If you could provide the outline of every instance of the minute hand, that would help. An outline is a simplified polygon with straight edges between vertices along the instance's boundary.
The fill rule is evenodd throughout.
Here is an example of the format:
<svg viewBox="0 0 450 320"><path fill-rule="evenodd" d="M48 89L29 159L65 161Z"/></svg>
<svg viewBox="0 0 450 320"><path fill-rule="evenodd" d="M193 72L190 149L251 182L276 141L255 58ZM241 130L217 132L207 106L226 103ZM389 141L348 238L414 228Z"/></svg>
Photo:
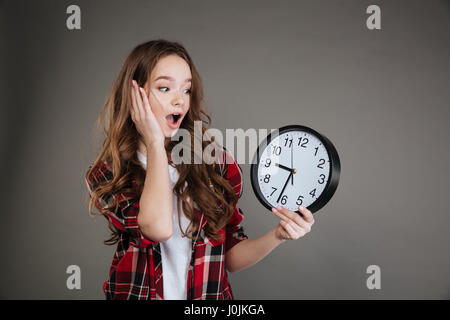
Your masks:
<svg viewBox="0 0 450 320"><path fill-rule="evenodd" d="M291 171L285 183L279 196L277 200L277 204L278 203L288 183L288 182L293 174L293 172Z"/></svg>

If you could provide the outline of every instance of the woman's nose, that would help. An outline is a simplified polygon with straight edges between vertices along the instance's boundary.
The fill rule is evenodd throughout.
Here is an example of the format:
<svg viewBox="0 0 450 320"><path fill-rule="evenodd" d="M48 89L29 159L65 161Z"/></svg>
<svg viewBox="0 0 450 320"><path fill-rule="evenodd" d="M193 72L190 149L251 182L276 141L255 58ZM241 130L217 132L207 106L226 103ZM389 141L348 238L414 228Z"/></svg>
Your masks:
<svg viewBox="0 0 450 320"><path fill-rule="evenodd" d="M172 104L175 105L179 106L183 106L184 102L183 96L178 93L173 97L173 99Z"/></svg>

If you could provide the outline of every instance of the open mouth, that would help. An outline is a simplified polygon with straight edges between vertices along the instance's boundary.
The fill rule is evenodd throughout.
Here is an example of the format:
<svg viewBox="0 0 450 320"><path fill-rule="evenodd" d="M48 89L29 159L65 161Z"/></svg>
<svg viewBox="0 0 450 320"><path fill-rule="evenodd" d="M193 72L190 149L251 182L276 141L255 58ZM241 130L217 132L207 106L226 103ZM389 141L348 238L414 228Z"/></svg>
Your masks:
<svg viewBox="0 0 450 320"><path fill-rule="evenodd" d="M164 118L167 120L168 125L172 128L176 128L180 125L182 118L181 114L177 113L172 113L174 114L170 114Z"/></svg>

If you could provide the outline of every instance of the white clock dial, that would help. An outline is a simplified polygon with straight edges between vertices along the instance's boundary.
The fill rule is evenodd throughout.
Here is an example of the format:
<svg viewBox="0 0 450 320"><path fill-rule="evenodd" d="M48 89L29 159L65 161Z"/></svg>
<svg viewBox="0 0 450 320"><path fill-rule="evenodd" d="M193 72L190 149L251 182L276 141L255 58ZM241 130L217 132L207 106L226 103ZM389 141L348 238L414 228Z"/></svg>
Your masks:
<svg viewBox="0 0 450 320"><path fill-rule="evenodd" d="M308 132L292 130L281 134L272 140L260 154L261 156L257 165L257 170L258 182L262 195L268 203L275 207L279 205L287 208L293 211L297 211L300 204L307 207L319 198L326 186L330 175L330 161L328 153L325 147L317 137Z"/></svg>

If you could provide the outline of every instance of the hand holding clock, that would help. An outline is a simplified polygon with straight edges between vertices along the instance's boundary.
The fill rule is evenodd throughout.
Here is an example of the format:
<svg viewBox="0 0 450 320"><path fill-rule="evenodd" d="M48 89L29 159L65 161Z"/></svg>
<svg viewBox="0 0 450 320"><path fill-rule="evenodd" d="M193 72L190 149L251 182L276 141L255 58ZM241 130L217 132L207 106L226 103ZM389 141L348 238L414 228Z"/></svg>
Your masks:
<svg viewBox="0 0 450 320"><path fill-rule="evenodd" d="M298 125L290 125L279 128L278 132L274 134L270 133L256 150L251 168L251 182L254 193L263 206L277 216L280 220L277 226L264 235L250 241L243 241L228 251L226 260L229 270L239 271L259 261L277 246L287 240L297 240L310 232L314 221L313 214L322 208L331 198L336 190L339 181L340 169L340 161L336 150L330 140L313 129ZM279 205L279 200L285 207ZM296 180L293 175L297 175Z"/></svg>
<svg viewBox="0 0 450 320"><path fill-rule="evenodd" d="M275 235L278 239L283 240L296 240L302 237L306 234L311 231L311 228L314 223L314 219L311 211L306 208L302 206L298 207L301 214L300 215L286 208L280 207L282 206L277 206L277 208L272 208L272 212L281 219L279 224L275 230Z"/></svg>

